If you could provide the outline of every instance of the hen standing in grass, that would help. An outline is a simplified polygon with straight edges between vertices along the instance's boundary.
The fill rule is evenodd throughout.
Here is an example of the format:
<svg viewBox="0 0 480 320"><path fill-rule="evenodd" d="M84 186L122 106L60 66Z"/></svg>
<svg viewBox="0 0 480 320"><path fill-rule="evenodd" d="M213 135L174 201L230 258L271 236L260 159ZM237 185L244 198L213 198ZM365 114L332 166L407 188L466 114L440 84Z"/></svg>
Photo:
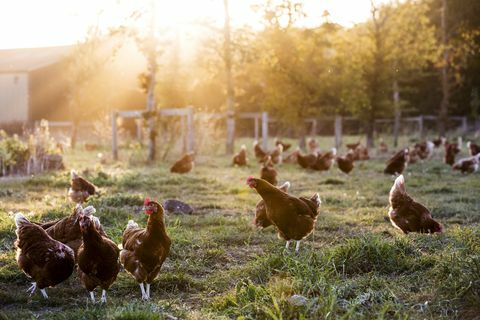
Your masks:
<svg viewBox="0 0 480 320"><path fill-rule="evenodd" d="M477 155L462 159L456 162L452 167L453 170L457 170L461 171L462 175L464 173L474 173L478 170L480 159L480 154L477 154Z"/></svg>
<svg viewBox="0 0 480 320"><path fill-rule="evenodd" d="M248 165L247 164L247 160L246 147L245 145L242 145L240 150L233 158L233 165L244 166Z"/></svg>
<svg viewBox="0 0 480 320"><path fill-rule="evenodd" d="M301 240L307 236L313 231L321 202L318 192L309 199L302 197L298 198L290 195L281 190L264 180L250 177L246 180L248 185L256 190L265 202L266 210L266 215L269 221L276 227L279 236L287 241L286 246L287 250L291 240L297 240L296 251L298 253Z"/></svg>
<svg viewBox="0 0 480 320"><path fill-rule="evenodd" d="M384 173L387 174L393 174L391 175L399 174L403 173L403 172L406 167L409 160L409 149L407 148L402 150L401 150L394 155L388 162L387 160L386 168L384 169Z"/></svg>
<svg viewBox="0 0 480 320"><path fill-rule="evenodd" d="M471 142L472 141L468 141L467 143L467 147L469 150L471 156L475 156L480 153L480 146L476 144Z"/></svg>
<svg viewBox="0 0 480 320"><path fill-rule="evenodd" d="M268 155L268 153L261 148L258 141L256 139L253 144L254 149L254 153L256 158L259 162L265 161L264 160Z"/></svg>
<svg viewBox="0 0 480 320"><path fill-rule="evenodd" d="M51 238L43 228L29 221L20 213L15 213L15 219L17 239L15 243L17 249L16 258L18 265L26 275L34 280L31 287L27 290L30 294L34 293L38 286L44 298L48 298L45 288L54 286L68 279L72 273L75 265L74 253L72 249L58 241Z"/></svg>
<svg viewBox="0 0 480 320"><path fill-rule="evenodd" d="M301 167L305 169L312 168L314 165L317 159L317 153L311 153L306 155L302 155L300 151L300 148L297 148L296 152L297 162Z"/></svg>
<svg viewBox="0 0 480 320"><path fill-rule="evenodd" d="M258 228L265 228L270 226L273 224L267 216L266 209L265 201L262 199L257 203L256 208L256 212L254 221L254 225ZM288 193L288 191L290 187L290 182L286 181L283 185L278 187L278 189L286 193Z"/></svg>
<svg viewBox="0 0 480 320"><path fill-rule="evenodd" d="M281 164L283 159L283 146L282 144L278 144L271 153L270 155L271 159L274 164Z"/></svg>
<svg viewBox="0 0 480 320"><path fill-rule="evenodd" d="M79 277L84 287L89 291L92 302L95 302L94 289L99 285L102 289L101 303L106 303L106 292L116 279L118 273L120 269L119 256L120 251L116 244L98 231L99 219L90 215L81 216L79 223L82 235L83 242L78 250L77 256Z"/></svg>
<svg viewBox="0 0 480 320"><path fill-rule="evenodd" d="M82 235L79 224L79 219L84 215L89 216L93 214L95 210L91 205L83 209L81 205L77 205L74 209L71 215L63 218L57 221L52 225L51 223L41 224L42 228L44 228L48 235L54 239L63 243L70 247L74 252L76 257L78 249L82 243ZM98 224L99 232L103 235L105 235L103 228Z"/></svg>
<svg viewBox="0 0 480 320"><path fill-rule="evenodd" d="M70 187L68 191L68 195L72 202L81 204L86 201L88 197L94 195L96 192L96 186L91 183L82 177L77 174L75 170L71 170L71 183Z"/></svg>
<svg viewBox="0 0 480 320"><path fill-rule="evenodd" d="M353 151L350 150L345 156L336 158L338 168L344 173L349 174L354 168L354 158Z"/></svg>
<svg viewBox="0 0 480 320"><path fill-rule="evenodd" d="M123 234L122 249L120 253L120 260L126 271L132 275L140 285L142 298L146 300L150 298L150 286L158 274L164 262L170 251L171 241L166 231L164 219L164 209L159 203L146 198L144 204L145 213L149 216L146 228L141 228L132 220L128 221L127 226Z"/></svg>
<svg viewBox="0 0 480 320"><path fill-rule="evenodd" d="M389 197L390 207L388 214L391 222L393 226L401 230L406 234L410 232L432 233L439 232L443 232L443 227L433 219L429 210L421 204L417 202L408 195L406 191L404 178L401 174L395 181L390 191Z"/></svg>
<svg viewBox="0 0 480 320"><path fill-rule="evenodd" d="M445 151L444 162L449 165L452 166L454 165L456 156L460 151L458 144L454 143L453 144L447 143L445 145Z"/></svg>
<svg viewBox="0 0 480 320"><path fill-rule="evenodd" d="M261 173L261 179L263 179L274 185L277 185L278 181L277 177L278 175L270 156L269 157L268 155L266 160L262 165L260 173Z"/></svg>
<svg viewBox="0 0 480 320"><path fill-rule="evenodd" d="M275 144L276 146L281 145L282 145L283 150L284 152L288 150L291 146L291 144L286 143L276 138L275 140Z"/></svg>
<svg viewBox="0 0 480 320"><path fill-rule="evenodd" d="M170 172L182 174L190 172L193 168L194 166L194 154L195 153L191 152L184 155L184 156L174 163L174 165L170 168Z"/></svg>
<svg viewBox="0 0 480 320"><path fill-rule="evenodd" d="M318 153L315 163L310 167L314 170L323 171L327 171L330 169L334 162L336 154L336 148L332 148L332 150L323 154Z"/></svg>

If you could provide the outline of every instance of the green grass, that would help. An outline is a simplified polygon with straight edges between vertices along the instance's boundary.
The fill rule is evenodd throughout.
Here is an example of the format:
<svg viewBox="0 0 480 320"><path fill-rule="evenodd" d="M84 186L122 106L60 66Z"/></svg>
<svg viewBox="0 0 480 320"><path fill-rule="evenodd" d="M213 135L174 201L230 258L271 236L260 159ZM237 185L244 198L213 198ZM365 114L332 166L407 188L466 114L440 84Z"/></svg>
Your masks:
<svg viewBox="0 0 480 320"><path fill-rule="evenodd" d="M152 301L141 302L139 287L129 275L122 271L108 294L108 302L105 306L90 303L86 292L81 286L75 272L68 281L48 290L50 300L44 301L38 293L30 298L25 292L30 282L16 265L14 248L15 234L11 212L22 211L35 221L45 221L64 216L71 212L73 205L67 202L69 170L24 178L0 179L0 319L169 319L173 317L191 319L448 319L473 319L480 314L480 203L478 195L480 188L479 174L462 176L441 163L439 153L430 161L409 166L405 174L407 189L415 198L427 206L447 229L443 235L403 234L395 229L385 219L388 208L388 193L394 178L382 174L385 158L358 163L351 176L343 175L336 169L321 173L303 170L297 166L285 164L279 168L279 180L292 182L291 193L298 195L310 195L319 191L323 203L314 234L302 243L300 255L283 253L284 242L277 239L274 229L255 230L252 225L255 204L261 198L244 184L247 175L258 175L259 167L252 160L248 168L231 168L230 159L217 150L207 155L199 154L194 172L186 175L171 175L168 169L171 162L142 165L140 160L132 161L132 155L122 149L122 161L99 164L94 152L70 152L65 155L67 168L76 168L100 187L102 193L88 201L97 208L97 213L109 236L119 244L127 221L132 218L144 226L147 218L140 210L145 196L161 200L176 198L190 203L196 210L192 216L171 215L166 217L168 232L173 240L170 254L152 288ZM304 302L296 306L290 301L294 294L304 296ZM328 147L328 139L321 139L322 146ZM251 140L240 141L251 147ZM357 141L347 137L346 142Z"/></svg>

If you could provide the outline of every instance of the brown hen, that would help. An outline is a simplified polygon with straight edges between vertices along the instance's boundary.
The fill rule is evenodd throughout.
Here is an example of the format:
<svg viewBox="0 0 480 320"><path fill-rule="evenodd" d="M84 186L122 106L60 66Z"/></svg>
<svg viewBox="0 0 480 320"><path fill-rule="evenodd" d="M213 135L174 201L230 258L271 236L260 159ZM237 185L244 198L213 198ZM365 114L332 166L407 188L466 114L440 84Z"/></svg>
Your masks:
<svg viewBox="0 0 480 320"><path fill-rule="evenodd" d="M132 220L128 221L127 226L123 234L122 249L120 253L120 260L126 271L131 274L140 285L142 295L142 299L148 300L150 297L150 286L159 273L164 262L170 251L171 241L166 231L164 219L164 209L159 203L146 198L144 203L145 213L149 216L146 228L141 228Z"/></svg>
<svg viewBox="0 0 480 320"><path fill-rule="evenodd" d="M296 252L298 252L301 240L307 236L313 231L317 217L319 213L319 209L321 202L318 193L315 194L310 198L299 197L301 198L294 197L277 188L268 182L262 179L257 179L250 176L247 180L248 185L256 190L265 202L267 217L276 228L279 236L287 241L286 246L287 250L291 240L297 240Z"/></svg>
<svg viewBox="0 0 480 320"><path fill-rule="evenodd" d="M395 181L391 189L389 196L390 207L388 214L391 222L393 226L401 230L406 234L410 232L430 233L443 232L443 227L433 219L429 210L424 206L413 199L407 194L403 175L400 175Z"/></svg>

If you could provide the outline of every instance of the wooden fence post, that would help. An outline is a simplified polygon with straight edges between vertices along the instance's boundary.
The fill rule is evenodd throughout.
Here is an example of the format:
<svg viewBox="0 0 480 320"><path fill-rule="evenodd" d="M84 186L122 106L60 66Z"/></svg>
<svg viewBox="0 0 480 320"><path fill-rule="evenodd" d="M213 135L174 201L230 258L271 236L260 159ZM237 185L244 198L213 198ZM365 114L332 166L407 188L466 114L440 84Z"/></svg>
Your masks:
<svg viewBox="0 0 480 320"><path fill-rule="evenodd" d="M315 138L317 134L317 119L313 119L312 122L311 132L310 135Z"/></svg>
<svg viewBox="0 0 480 320"><path fill-rule="evenodd" d="M338 150L341 147L342 143L342 116L338 115L336 115L335 118L334 131L335 129L335 146Z"/></svg>
<svg viewBox="0 0 480 320"><path fill-rule="evenodd" d="M118 160L118 154L117 135L117 113L118 112L114 111L112 113L112 152L113 158L114 160Z"/></svg>
<svg viewBox="0 0 480 320"><path fill-rule="evenodd" d="M254 118L254 136L256 141L258 141L259 137L259 119L256 115Z"/></svg>
<svg viewBox="0 0 480 320"><path fill-rule="evenodd" d="M468 129L467 117L463 116L465 117L462 117L462 124L461 128L462 134L463 134L467 133Z"/></svg>
<svg viewBox="0 0 480 320"><path fill-rule="evenodd" d="M189 106L188 111L186 118L187 134L187 151L190 152L194 150L194 120L193 122L194 117L193 108Z"/></svg>
<svg viewBox="0 0 480 320"><path fill-rule="evenodd" d="M420 115L418 118L418 125L419 129L418 127L419 133L419 139L422 139L424 135L424 122L423 115Z"/></svg>
<svg viewBox="0 0 480 320"><path fill-rule="evenodd" d="M264 150L268 150L268 113L266 112L262 112L262 147Z"/></svg>
<svg viewBox="0 0 480 320"><path fill-rule="evenodd" d="M138 141L138 142L142 143L143 141L142 123L142 119L135 119L136 129L136 137Z"/></svg>

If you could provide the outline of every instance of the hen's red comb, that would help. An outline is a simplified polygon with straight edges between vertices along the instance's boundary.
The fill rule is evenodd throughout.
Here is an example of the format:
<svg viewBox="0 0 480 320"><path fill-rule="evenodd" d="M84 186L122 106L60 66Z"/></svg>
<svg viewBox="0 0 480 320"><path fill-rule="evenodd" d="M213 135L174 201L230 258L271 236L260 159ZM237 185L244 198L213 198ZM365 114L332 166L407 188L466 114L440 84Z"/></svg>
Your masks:
<svg viewBox="0 0 480 320"><path fill-rule="evenodd" d="M248 184L253 178L254 180L254 176L249 176L246 181L247 183Z"/></svg>
<svg viewBox="0 0 480 320"><path fill-rule="evenodd" d="M146 197L144 201L144 205L148 205L151 201L152 200L148 197Z"/></svg>

